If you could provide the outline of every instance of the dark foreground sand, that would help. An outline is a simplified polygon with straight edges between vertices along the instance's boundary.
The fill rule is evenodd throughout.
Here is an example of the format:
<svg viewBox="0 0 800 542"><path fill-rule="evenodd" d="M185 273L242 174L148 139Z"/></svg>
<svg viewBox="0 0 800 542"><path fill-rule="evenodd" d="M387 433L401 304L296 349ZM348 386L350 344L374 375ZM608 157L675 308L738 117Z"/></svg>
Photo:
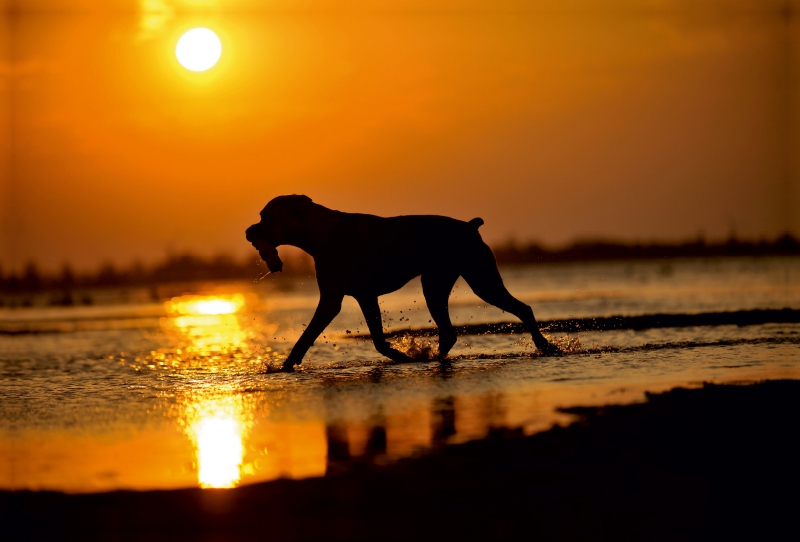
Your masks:
<svg viewBox="0 0 800 542"><path fill-rule="evenodd" d="M706 386L701 389L678 389L649 397L648 403L637 405L570 409L581 421L526 438L507 433L491 439L445 448L426 456L385 467L360 465L338 475L302 481L279 481L226 490L200 490L82 495L22 492L0 494L0 539L77 540L354 540L492 540L577 539L676 540L734 538L796 538L800 520L800 381L773 381L747 386Z"/></svg>

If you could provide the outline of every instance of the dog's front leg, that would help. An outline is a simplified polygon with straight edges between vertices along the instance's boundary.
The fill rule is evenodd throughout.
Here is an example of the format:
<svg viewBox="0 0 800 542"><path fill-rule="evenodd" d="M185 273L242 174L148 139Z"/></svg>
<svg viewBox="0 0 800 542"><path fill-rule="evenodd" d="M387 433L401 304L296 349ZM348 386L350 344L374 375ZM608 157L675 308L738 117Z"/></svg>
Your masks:
<svg viewBox="0 0 800 542"><path fill-rule="evenodd" d="M300 364L307 351L313 344L318 337L331 322L340 313L343 297L343 295L326 294L322 294L317 308L311 321L293 348L290 354L283 364L283 370L288 371L293 370L294 365Z"/></svg>
<svg viewBox="0 0 800 542"><path fill-rule="evenodd" d="M382 325L382 320L377 297L358 297L356 299L362 310L372 338L375 346L379 353L397 362L407 362L413 360L405 354L391 347L385 340Z"/></svg>

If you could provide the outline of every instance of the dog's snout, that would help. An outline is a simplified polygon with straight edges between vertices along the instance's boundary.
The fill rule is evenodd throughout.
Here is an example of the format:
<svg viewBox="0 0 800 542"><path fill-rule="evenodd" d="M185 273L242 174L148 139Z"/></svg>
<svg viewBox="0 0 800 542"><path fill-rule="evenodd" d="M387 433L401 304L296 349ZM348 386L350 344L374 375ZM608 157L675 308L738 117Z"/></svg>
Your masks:
<svg viewBox="0 0 800 542"><path fill-rule="evenodd" d="M259 228L259 224L255 224L246 229L246 240L252 243L257 237L258 232Z"/></svg>

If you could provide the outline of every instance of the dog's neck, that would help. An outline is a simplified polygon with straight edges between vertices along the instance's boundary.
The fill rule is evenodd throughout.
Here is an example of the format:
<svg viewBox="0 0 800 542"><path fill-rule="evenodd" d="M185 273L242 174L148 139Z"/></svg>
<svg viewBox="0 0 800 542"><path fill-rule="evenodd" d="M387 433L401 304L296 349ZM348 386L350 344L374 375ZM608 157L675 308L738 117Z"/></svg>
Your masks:
<svg viewBox="0 0 800 542"><path fill-rule="evenodd" d="M307 217L306 227L303 231L295 232L284 244L292 245L303 250L313 257L317 257L327 244L328 238L339 222L342 212L333 210L317 204L312 204L314 209Z"/></svg>

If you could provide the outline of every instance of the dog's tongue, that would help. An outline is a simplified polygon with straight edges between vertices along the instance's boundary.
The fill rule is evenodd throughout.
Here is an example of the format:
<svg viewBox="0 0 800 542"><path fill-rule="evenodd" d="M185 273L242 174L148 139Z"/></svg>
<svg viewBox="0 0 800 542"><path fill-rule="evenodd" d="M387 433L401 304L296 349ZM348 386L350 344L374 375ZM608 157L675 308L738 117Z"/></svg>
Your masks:
<svg viewBox="0 0 800 542"><path fill-rule="evenodd" d="M282 260L280 259L276 248L265 241L256 239L252 243L257 249L262 259L266 262L270 272L281 272L283 265Z"/></svg>

